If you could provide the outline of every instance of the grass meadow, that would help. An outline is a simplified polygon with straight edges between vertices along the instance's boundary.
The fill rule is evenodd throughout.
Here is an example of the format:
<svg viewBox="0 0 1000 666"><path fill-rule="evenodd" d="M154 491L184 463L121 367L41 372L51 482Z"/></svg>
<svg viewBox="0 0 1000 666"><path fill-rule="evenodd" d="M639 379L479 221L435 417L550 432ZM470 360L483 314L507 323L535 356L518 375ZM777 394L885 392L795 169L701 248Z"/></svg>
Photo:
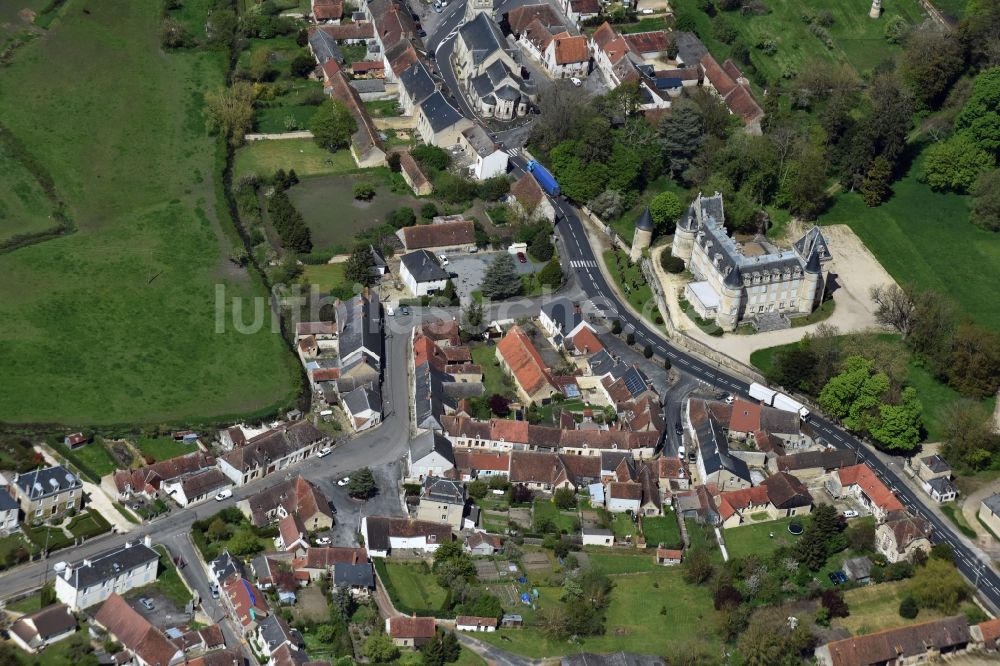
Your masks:
<svg viewBox="0 0 1000 666"><path fill-rule="evenodd" d="M217 143L204 133L203 92L222 86L225 65L222 53L193 52L164 53L159 49L160 5L112 0L95 4L69 0L45 36L19 49L5 72L0 97L5 124L51 175L78 232L0 256L0 363L6 379L0 386L0 419L7 421L94 424L205 420L275 409L295 396L297 371L280 338L266 326L255 334L236 333L230 321L225 333L216 333L216 287L225 287L227 298L264 296L263 287L227 259L238 240L221 204ZM74 74L50 85L53 62L74 62ZM221 312L229 318L232 299Z"/></svg>
<svg viewBox="0 0 1000 666"><path fill-rule="evenodd" d="M5 144L0 141L0 244L17 236L42 232L58 226L58 221L51 215L55 207L35 177L11 152Z"/></svg>
<svg viewBox="0 0 1000 666"><path fill-rule="evenodd" d="M298 139L265 140L249 142L236 151L234 169L234 179L251 173L263 177L269 176L279 169L288 170L294 168L299 178L352 172L357 168L349 151L345 149L334 153L320 147L311 139Z"/></svg>

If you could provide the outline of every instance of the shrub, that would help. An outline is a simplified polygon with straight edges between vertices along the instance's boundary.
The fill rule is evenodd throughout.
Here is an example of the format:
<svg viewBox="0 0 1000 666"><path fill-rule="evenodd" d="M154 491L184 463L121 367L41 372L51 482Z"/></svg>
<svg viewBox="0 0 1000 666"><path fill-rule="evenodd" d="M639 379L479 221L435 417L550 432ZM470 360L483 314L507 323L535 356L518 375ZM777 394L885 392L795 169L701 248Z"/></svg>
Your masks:
<svg viewBox="0 0 1000 666"><path fill-rule="evenodd" d="M898 612L901 617L908 619L916 618L919 612L919 608L913 597L907 596L900 603Z"/></svg>
<svg viewBox="0 0 1000 666"><path fill-rule="evenodd" d="M660 259L661 267L667 272L673 274L681 273L685 268L684 262L681 258L673 256L669 252L665 251L661 253Z"/></svg>
<svg viewBox="0 0 1000 666"><path fill-rule="evenodd" d="M647 344L643 349L643 353L644 357L648 359L652 357L653 355L653 349L651 345Z"/></svg>
<svg viewBox="0 0 1000 666"><path fill-rule="evenodd" d="M375 189L370 183L356 183L353 188L353 197L358 200L370 201L375 195Z"/></svg>
<svg viewBox="0 0 1000 666"><path fill-rule="evenodd" d="M423 204L420 210L420 214L421 218L427 220L431 220L439 214L439 211L434 203L427 203Z"/></svg>
<svg viewBox="0 0 1000 666"><path fill-rule="evenodd" d="M411 154L415 160L425 167L438 170L443 170L447 168L451 161L450 155L443 149L439 147L431 145L420 145L415 147L411 150Z"/></svg>

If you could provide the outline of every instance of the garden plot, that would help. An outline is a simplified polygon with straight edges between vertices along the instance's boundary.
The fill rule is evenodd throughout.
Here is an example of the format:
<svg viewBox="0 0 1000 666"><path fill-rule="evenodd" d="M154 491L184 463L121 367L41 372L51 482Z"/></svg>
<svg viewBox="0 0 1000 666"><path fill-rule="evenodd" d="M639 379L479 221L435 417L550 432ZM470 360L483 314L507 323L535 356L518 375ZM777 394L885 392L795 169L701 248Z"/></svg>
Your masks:
<svg viewBox="0 0 1000 666"><path fill-rule="evenodd" d="M522 564L527 572L535 572L551 568L551 563L547 555L542 552L525 552L522 557Z"/></svg>
<svg viewBox="0 0 1000 666"><path fill-rule="evenodd" d="M479 559L474 561L476 569L476 575L478 580L482 582L488 582L500 579L497 563L489 559Z"/></svg>

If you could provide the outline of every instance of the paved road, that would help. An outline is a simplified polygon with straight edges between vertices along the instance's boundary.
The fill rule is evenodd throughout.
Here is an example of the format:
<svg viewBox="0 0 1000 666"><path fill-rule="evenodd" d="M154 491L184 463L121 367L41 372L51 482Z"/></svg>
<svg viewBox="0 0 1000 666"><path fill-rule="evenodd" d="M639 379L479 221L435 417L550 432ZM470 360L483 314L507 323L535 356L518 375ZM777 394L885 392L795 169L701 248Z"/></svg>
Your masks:
<svg viewBox="0 0 1000 666"><path fill-rule="evenodd" d="M562 263L564 269L572 272L578 285L609 318L618 318L625 332L632 331L638 345L651 345L655 358L669 358L673 366L697 379L722 390L749 398L749 383L672 345L621 302L606 280L597 263L600 259L595 254L588 240L584 226L573 207L566 200L556 197L552 201L563 218L555 225L565 251ZM924 506L923 499L918 497L878 455L852 435L821 415L813 414L808 422L818 436L822 436L835 447L857 452L859 461L867 462L879 477L891 488L910 511L927 519L933 526L933 542L946 542L954 549L957 567L977 588L983 597L996 611L1000 611L1000 575L956 529ZM517 157L510 160L517 169L523 170L526 164L523 158Z"/></svg>

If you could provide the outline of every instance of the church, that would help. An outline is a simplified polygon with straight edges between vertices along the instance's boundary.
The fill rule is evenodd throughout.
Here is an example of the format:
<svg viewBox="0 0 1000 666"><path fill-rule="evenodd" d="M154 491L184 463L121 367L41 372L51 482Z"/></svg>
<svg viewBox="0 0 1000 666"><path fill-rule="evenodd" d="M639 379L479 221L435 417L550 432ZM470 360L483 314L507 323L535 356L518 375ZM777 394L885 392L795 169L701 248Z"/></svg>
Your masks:
<svg viewBox="0 0 1000 666"><path fill-rule="evenodd" d="M808 315L823 302L828 275L826 264L832 259L826 239L817 226L809 230L788 249L781 250L762 239L741 243L726 233L723 196L718 192L708 197L699 194L678 223L671 251L672 255L683 260L696 279L686 285L684 295L700 317L717 323L723 330L732 331L743 321L752 321L760 331L788 327L790 317Z"/></svg>

